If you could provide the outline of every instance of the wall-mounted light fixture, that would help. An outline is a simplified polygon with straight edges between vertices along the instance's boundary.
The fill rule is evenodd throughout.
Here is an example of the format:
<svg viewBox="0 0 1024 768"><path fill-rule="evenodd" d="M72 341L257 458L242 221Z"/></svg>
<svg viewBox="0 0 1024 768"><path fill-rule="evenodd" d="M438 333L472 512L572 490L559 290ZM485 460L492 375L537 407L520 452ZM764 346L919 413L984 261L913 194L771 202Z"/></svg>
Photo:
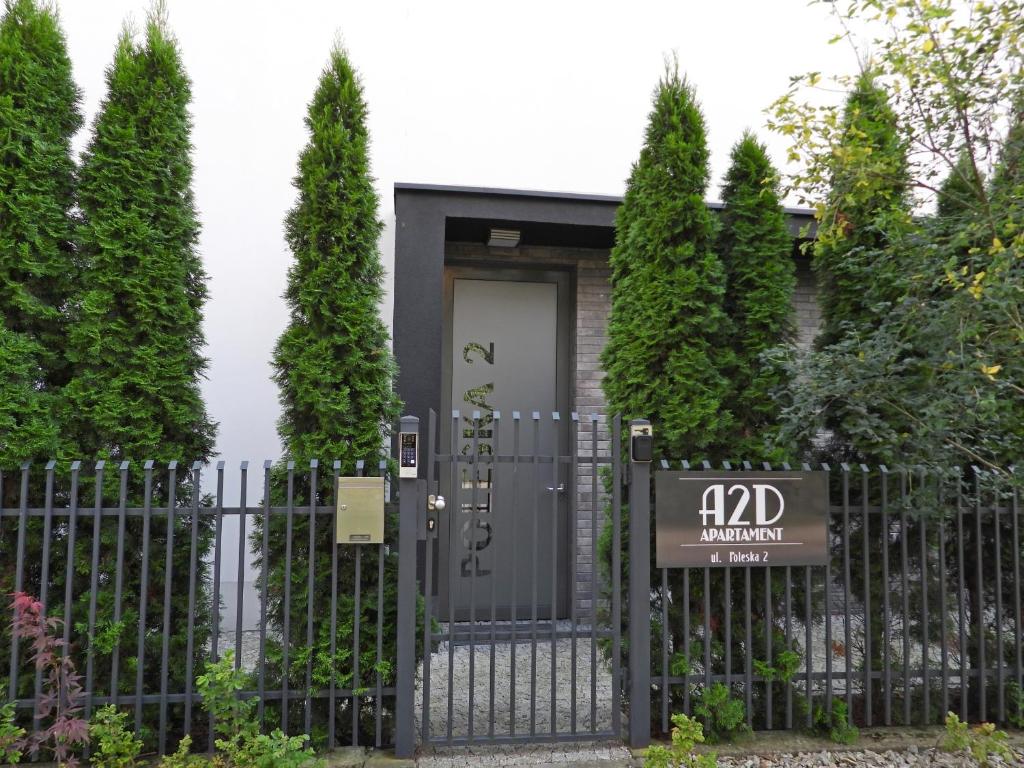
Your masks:
<svg viewBox="0 0 1024 768"><path fill-rule="evenodd" d="M511 248L516 247L519 243L521 235L520 230L514 230L491 228L487 245L490 247L496 247Z"/></svg>

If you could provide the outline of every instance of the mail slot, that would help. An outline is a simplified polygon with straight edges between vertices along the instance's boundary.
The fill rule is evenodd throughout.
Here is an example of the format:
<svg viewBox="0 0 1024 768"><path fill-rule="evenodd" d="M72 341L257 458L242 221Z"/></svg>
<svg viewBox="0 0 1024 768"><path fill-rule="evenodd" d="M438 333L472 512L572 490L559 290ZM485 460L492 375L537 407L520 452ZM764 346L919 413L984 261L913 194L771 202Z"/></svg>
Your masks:
<svg viewBox="0 0 1024 768"><path fill-rule="evenodd" d="M378 544L384 542L384 477L339 477L338 482L336 528L336 540L338 544Z"/></svg>

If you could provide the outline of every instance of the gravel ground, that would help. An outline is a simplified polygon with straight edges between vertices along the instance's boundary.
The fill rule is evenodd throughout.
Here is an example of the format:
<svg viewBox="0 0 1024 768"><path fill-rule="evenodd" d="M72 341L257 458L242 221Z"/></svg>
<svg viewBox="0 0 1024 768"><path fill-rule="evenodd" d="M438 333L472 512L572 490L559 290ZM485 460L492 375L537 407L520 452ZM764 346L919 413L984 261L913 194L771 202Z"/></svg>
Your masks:
<svg viewBox="0 0 1024 768"><path fill-rule="evenodd" d="M889 751L881 752L865 751L821 752L801 754L782 754L773 756L727 757L719 758L719 765L723 768L810 768L820 766L830 766L854 768L901 766L913 767L920 766L933 766L939 768L973 768L979 764L966 754L953 754L931 749L920 750L914 746L905 751ZM1024 752L1018 752L1015 762L1006 762L996 758L990 759L989 766L1024 766Z"/></svg>
<svg viewBox="0 0 1024 768"><path fill-rule="evenodd" d="M455 643L452 670L452 727L454 736L467 736L469 732L470 691L473 692L473 726L475 734L487 734L490 722L490 670L492 651L490 644L474 648L474 685L470 686L471 653L468 644ZM554 657L554 722L557 733L570 733L572 728L573 706L571 678L572 672L572 639L557 639ZM511 643L498 641L494 647L495 684L494 689L494 733L509 734L512 717L512 661ZM432 738L446 733L448 725L448 644L442 642L430 660L431 685L430 694L430 727ZM542 633L537 636L535 726L537 732L550 733L552 726L552 649L550 639L545 640ZM576 727L578 731L591 730L591 651L589 628L580 627L577 645L575 700ZM516 643L515 696L515 729L517 734L529 733L531 724L532 645L520 639ZM598 651L596 683L596 731L611 730L611 670ZM419 713L423 692L422 665L417 683L416 706ZM559 622L558 631L570 631L571 625L567 622Z"/></svg>

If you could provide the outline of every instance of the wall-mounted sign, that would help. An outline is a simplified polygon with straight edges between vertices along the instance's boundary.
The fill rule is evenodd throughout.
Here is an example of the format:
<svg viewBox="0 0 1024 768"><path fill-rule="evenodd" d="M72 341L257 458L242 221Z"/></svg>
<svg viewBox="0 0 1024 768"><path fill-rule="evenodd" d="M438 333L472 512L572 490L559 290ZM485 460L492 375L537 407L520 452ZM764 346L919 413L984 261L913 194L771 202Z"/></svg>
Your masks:
<svg viewBox="0 0 1024 768"><path fill-rule="evenodd" d="M828 477L826 472L756 472L672 471L655 472L655 493L656 563L658 567L790 566L825 565L828 561Z"/></svg>

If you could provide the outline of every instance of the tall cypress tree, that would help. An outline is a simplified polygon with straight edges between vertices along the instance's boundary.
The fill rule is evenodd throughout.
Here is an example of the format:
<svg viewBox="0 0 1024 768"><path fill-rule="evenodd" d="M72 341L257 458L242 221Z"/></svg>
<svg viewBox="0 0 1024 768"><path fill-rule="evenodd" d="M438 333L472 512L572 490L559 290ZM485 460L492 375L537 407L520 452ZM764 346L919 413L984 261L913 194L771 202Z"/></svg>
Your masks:
<svg viewBox="0 0 1024 768"><path fill-rule="evenodd" d="M726 403L736 422L729 444L733 457L754 460L770 459L774 453L769 448L777 431L778 405L771 393L784 385L787 377L783 368L768 364L761 356L768 350L789 340L793 333L793 295L795 279L792 245L778 191L778 175L770 161L765 147L748 131L732 149L730 166L724 179L722 216L718 244L726 275L725 310L731 321L730 343L734 354L733 366L729 372L730 388Z"/></svg>
<svg viewBox="0 0 1024 768"><path fill-rule="evenodd" d="M732 421L722 407L728 384L721 371L723 356L721 344L727 322L723 309L726 276L713 246L714 224L704 199L709 177L709 161L704 120L692 86L673 69L668 69L656 88L641 156L634 166L616 220L616 242L610 256L612 296L607 345L601 359L607 374L602 384L611 410L627 418L646 417L654 421L657 455L674 460L714 455Z"/></svg>
<svg viewBox="0 0 1024 768"><path fill-rule="evenodd" d="M354 474L357 461L365 461L367 474L376 474L386 439L400 411L393 385L395 370L387 332L379 314L384 273L378 245L382 230L377 196L370 171L366 105L361 84L345 50L333 48L306 113L308 141L300 154L294 184L299 196L284 225L293 258L284 295L291 317L274 350L273 364L282 410L277 427L288 458L294 460L299 474L290 478L284 466L275 468L271 491L277 502L310 503L309 465L315 459L322 467L315 493L321 505L334 502L332 463L339 460L342 474ZM376 678L376 642L372 633L361 633L358 661L351 656L355 626L383 625L383 659L394 659L397 555L375 546L337 548L333 526L320 521L310 542L308 518L278 519L271 519L269 559L261 558L263 521L258 521L251 540L269 596L268 615L282 634L290 627L284 648L273 648L271 672L286 678L299 689L317 681L324 686L333 677L339 686L359 687ZM331 594L333 588L346 597L339 601L335 638L338 655L331 657L331 623L318 606L310 606L314 596ZM363 578L357 585L355 557L359 556L361 574L369 574L375 587L379 567L384 575L383 604ZM342 710L332 712L319 701L312 712L318 730L331 717L342 719ZM373 738L375 727L372 710L365 708L362 738ZM304 728L302 707L290 708L294 727ZM393 683L394 668L388 665L379 668L385 685ZM361 583L363 594L356 622L356 605L350 598ZM337 733L350 733L351 714L346 713ZM309 619L313 615L313 649L307 654ZM338 554L337 585L332 585L332 556ZM395 534L395 520L388 516L388 537ZM312 593L306 587L310 572L315 573ZM289 531L292 543L290 560L286 556Z"/></svg>
<svg viewBox="0 0 1024 768"><path fill-rule="evenodd" d="M886 92L870 72L865 72L858 79L845 104L840 146L831 159L831 189L814 248L813 265L818 281L824 323L816 345L823 348L838 341L848 328L870 329L876 326L881 304L894 299L899 293L895 287L902 279L899 265L880 257L883 247L909 224L908 181L906 149Z"/></svg>
<svg viewBox="0 0 1024 768"><path fill-rule="evenodd" d="M8 467L24 459L44 459L57 454L59 429L50 410L55 395L67 379L65 332L67 306L77 269L73 245L74 169L70 141L81 125L80 94L73 80L66 44L55 10L31 0L7 0L0 24L0 258L0 424L0 465Z"/></svg>
<svg viewBox="0 0 1024 768"><path fill-rule="evenodd" d="M213 453L215 425L208 418L199 387L208 363L202 354L202 309L207 295L206 278L196 246L200 226L192 194L190 86L178 48L159 6L147 21L142 43L127 30L119 38L113 62L106 72L107 93L93 127L93 136L83 156L79 194L83 218L79 240L86 265L76 321L71 328L69 354L75 365L74 376L67 389L68 417L79 456L117 460L206 461Z"/></svg>
<svg viewBox="0 0 1024 768"><path fill-rule="evenodd" d="M360 82L343 48L333 49L305 117L310 139L300 156L294 184L299 193L298 202L286 218L286 238L294 257L285 293L291 319L275 348L273 365L283 411L277 427L288 456L303 463L311 459L339 459L350 469L356 460L378 457L385 436L399 412L392 386L395 372L387 331L379 315L383 275L378 243L383 226L378 214L378 200L369 166L369 139L366 127L367 110Z"/></svg>

